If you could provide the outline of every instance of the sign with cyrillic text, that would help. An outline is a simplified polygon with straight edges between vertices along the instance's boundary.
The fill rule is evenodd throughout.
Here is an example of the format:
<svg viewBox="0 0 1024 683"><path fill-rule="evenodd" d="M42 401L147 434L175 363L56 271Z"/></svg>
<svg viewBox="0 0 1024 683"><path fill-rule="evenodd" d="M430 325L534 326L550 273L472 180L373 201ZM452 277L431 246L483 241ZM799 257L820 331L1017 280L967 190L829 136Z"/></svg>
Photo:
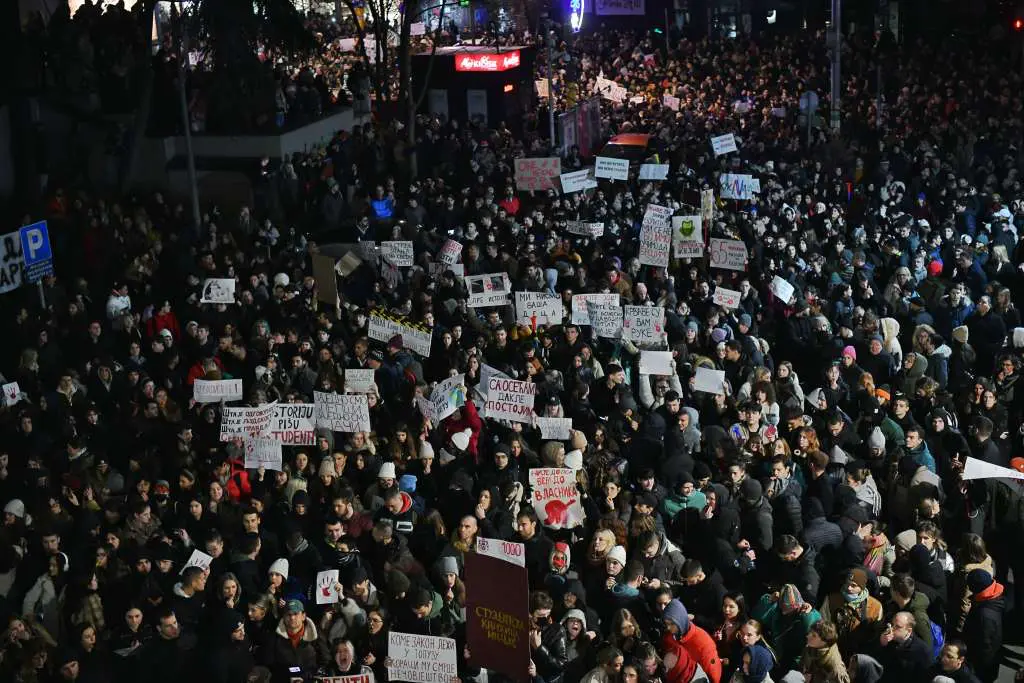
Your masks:
<svg viewBox="0 0 1024 683"><path fill-rule="evenodd" d="M485 408L486 417L496 419L507 419L515 422L532 423L535 416L533 411L536 391L536 385L530 382L492 377L488 380Z"/></svg>

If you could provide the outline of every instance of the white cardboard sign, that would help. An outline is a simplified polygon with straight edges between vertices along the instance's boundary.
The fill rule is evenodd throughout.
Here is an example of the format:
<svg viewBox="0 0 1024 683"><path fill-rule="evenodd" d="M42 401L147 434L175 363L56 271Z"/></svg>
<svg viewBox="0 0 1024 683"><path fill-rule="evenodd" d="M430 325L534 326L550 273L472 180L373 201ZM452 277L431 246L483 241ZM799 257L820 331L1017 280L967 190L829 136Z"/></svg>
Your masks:
<svg viewBox="0 0 1024 683"><path fill-rule="evenodd" d="M386 241L381 243L381 255L383 259L394 266L401 267L408 267L414 265L414 249L412 241Z"/></svg>
<svg viewBox="0 0 1024 683"><path fill-rule="evenodd" d="M502 419L531 424L535 417L533 410L537 385L529 382L493 377L488 378L485 412L487 418Z"/></svg>
<svg viewBox="0 0 1024 683"><path fill-rule="evenodd" d="M605 157L597 157L595 165L595 178L606 178L612 180L619 180L624 181L628 180L629 168L629 161L626 159L621 159Z"/></svg>
<svg viewBox="0 0 1024 683"><path fill-rule="evenodd" d="M561 324L563 317L563 307L561 299L558 295L541 292L534 292L516 291L515 296L516 317L518 324L531 325L554 325Z"/></svg>
<svg viewBox="0 0 1024 683"><path fill-rule="evenodd" d="M389 680L413 683L451 683L457 676L457 648L455 639L434 636L416 635L390 631L388 635L388 656L389 664L387 671Z"/></svg>
<svg viewBox="0 0 1024 683"><path fill-rule="evenodd" d="M542 439L561 440L563 441L571 439L572 423L572 418L537 417L536 421L536 425L540 430Z"/></svg>
<svg viewBox="0 0 1024 683"><path fill-rule="evenodd" d="M702 226L703 224L702 217L698 215L689 215L672 217L672 246L676 258L689 258L702 256L704 252L704 246Z"/></svg>
<svg viewBox="0 0 1024 683"><path fill-rule="evenodd" d="M648 351L642 350L640 356L639 373L643 374L669 376L673 374L672 365L672 352L668 351Z"/></svg>
<svg viewBox="0 0 1024 683"><path fill-rule="evenodd" d="M231 304L235 303L235 280L232 278L211 278L204 281L200 303L226 304Z"/></svg>
<svg viewBox="0 0 1024 683"><path fill-rule="evenodd" d="M354 393L361 394L369 392L372 388L374 384L375 370L367 368L346 368L344 371L344 389L346 393Z"/></svg>
<svg viewBox="0 0 1024 683"><path fill-rule="evenodd" d="M339 394L327 392L314 392L316 411L316 423L318 427L329 429L333 431L354 433L353 432L369 431L371 427L368 409L368 402L366 394Z"/></svg>
<svg viewBox="0 0 1024 683"><path fill-rule="evenodd" d="M733 152L738 151L734 134L730 133L719 136L711 137L711 143L713 152L716 157Z"/></svg>
<svg viewBox="0 0 1024 683"><path fill-rule="evenodd" d="M339 583L339 569L331 569L318 572L316 579L316 604L333 604L340 601L340 596L339 592L335 590L335 585Z"/></svg>
<svg viewBox="0 0 1024 683"><path fill-rule="evenodd" d="M633 342L647 344L661 343L664 339L665 308L660 306L641 306L625 305L623 309L622 338Z"/></svg>
<svg viewBox="0 0 1024 683"><path fill-rule="evenodd" d="M197 379L194 383L194 393L193 397L196 403L212 403L222 401L234 401L243 399L243 383L241 379L210 380Z"/></svg>
<svg viewBox="0 0 1024 683"><path fill-rule="evenodd" d="M725 391L725 373L721 370L714 370L702 367L697 367L694 379L694 390L714 394L723 394Z"/></svg>

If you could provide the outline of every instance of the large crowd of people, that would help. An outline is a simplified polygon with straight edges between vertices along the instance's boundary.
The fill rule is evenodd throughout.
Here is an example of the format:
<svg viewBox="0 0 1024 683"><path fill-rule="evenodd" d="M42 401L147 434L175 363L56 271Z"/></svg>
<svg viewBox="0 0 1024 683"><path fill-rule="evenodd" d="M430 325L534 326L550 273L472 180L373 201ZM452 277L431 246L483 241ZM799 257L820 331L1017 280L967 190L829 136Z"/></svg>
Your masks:
<svg viewBox="0 0 1024 683"><path fill-rule="evenodd" d="M389 631L455 638L459 681L505 680L477 663L466 643L464 561L480 537L523 543L527 570L531 683L995 683L1013 624L1024 625L1024 485L1010 477L964 478L967 463L1023 470L1024 413L1022 296L1021 79L1009 53L965 42L893 44L854 34L846 47L841 135L815 126L809 139L797 112L800 93L815 89L827 114L827 58L820 35L674 43L668 53L648 36L605 30L559 44L554 91L562 109L571 86L589 94L600 75L628 89L629 99L601 105L602 138L625 131L653 134L651 154L671 167L666 181L607 181L578 193L516 191L514 158L549 154L535 114L514 126L421 118L415 147L420 175L410 181L404 132L381 122L342 132L325 148L263 165L254 178L255 204L236 213L209 206L197 231L182 206L158 193L110 198L75 188L56 189L36 219L48 219L58 267L40 289L23 287L0 344L5 400L0 412L0 597L0 679L16 681L284 681L359 673L388 681ZM281 470L245 468L245 443L219 439L223 404L194 401L196 380L242 379L245 405L313 401L315 391L341 392L352 369L373 369L368 432L318 430L312 446L284 446ZM639 264L638 232L650 203L693 215L708 188L716 193L705 236L744 241L749 255L742 271L711 268L707 257L672 259L668 269ZM573 294L617 293L620 304L664 308L662 337L643 345L571 320ZM570 439L547 440L534 423L492 418L481 407L493 371L534 384L536 416L571 418ZM517 316L514 306L474 308L462 276L505 273L513 289L558 295L565 310L545 323ZM586 518L573 529L547 529L548 515L531 507L530 469L571 468ZM319 233L350 246L336 305L322 302L312 265ZM404 336L370 339L370 312L380 310L431 332L430 354L413 352ZM434 386L461 374L455 413L435 423L422 410ZM362 242L412 241L414 266L383 268ZM718 175L730 171L757 176L761 188L749 202L718 197ZM234 278L236 304L201 303L206 278ZM315 578L325 569L339 569L337 604L317 604ZM670 374L645 375L638 360L647 349L672 352ZM694 389L700 368L725 372L720 393ZM715 157L708 137L733 132L739 151ZM598 238L568 233L569 221L604 224ZM440 259L448 239L463 246L455 266ZM594 163L568 148L563 172ZM740 292L734 307L715 303L719 287ZM778 276L794 289L785 301L768 285ZM208 566L189 563L197 549L212 558ZM884 61L887 86L871 80Z"/></svg>

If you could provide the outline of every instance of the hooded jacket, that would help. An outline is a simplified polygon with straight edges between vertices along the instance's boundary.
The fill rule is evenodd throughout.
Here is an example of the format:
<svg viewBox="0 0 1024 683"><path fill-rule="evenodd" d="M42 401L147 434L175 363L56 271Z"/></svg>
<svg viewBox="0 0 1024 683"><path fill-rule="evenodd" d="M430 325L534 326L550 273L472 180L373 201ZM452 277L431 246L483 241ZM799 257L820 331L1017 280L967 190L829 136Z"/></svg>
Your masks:
<svg viewBox="0 0 1024 683"><path fill-rule="evenodd" d="M665 609L663 618L675 624L678 630L677 634L666 634L662 644L666 646L666 653L672 651L679 657L680 663L684 659L678 651L680 648L697 664L705 671L711 683L720 683L722 675L722 664L714 641L704 629L691 622L685 606L679 600L673 599ZM688 681L689 678L675 678L670 673L670 680ZM670 668L666 661L666 669Z"/></svg>
<svg viewBox="0 0 1024 683"><path fill-rule="evenodd" d="M972 665L982 681L994 680L998 671L1003 638L1004 586L995 580L988 589L973 595L971 609L966 618L963 636Z"/></svg>
<svg viewBox="0 0 1024 683"><path fill-rule="evenodd" d="M270 654L270 660L278 668L299 667L304 673L315 671L318 666L327 662L329 658L325 644L319 637L319 632L312 620L307 616L304 623L304 630L297 646L292 646L283 617L279 622L275 632L274 642Z"/></svg>

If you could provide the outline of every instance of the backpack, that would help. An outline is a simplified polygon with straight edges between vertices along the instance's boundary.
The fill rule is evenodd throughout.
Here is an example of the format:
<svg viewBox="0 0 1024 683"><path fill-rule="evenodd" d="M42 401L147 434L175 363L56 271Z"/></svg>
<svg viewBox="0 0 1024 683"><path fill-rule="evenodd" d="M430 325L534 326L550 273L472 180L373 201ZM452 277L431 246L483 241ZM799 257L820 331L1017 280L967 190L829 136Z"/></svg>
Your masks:
<svg viewBox="0 0 1024 683"><path fill-rule="evenodd" d="M945 641L943 629L933 621L929 619L929 625L933 640L933 644L932 657L933 661L938 659L940 653Z"/></svg>

